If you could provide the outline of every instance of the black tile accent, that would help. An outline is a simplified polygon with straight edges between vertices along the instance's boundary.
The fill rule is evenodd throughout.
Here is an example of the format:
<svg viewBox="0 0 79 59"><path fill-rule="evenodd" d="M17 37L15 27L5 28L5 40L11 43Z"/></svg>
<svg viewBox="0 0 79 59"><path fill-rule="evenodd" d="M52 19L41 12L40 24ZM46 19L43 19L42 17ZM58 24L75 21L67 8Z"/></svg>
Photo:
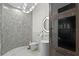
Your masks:
<svg viewBox="0 0 79 59"><path fill-rule="evenodd" d="M76 16L74 15L75 16L66 17L58 20L58 46L72 51L76 51ZM69 29L68 27L69 25ZM64 25L65 25L65 26L64 27Z"/></svg>
<svg viewBox="0 0 79 59"><path fill-rule="evenodd" d="M71 3L67 5L59 9L58 8L58 13L60 13L66 11L75 7L77 5L75 3Z"/></svg>

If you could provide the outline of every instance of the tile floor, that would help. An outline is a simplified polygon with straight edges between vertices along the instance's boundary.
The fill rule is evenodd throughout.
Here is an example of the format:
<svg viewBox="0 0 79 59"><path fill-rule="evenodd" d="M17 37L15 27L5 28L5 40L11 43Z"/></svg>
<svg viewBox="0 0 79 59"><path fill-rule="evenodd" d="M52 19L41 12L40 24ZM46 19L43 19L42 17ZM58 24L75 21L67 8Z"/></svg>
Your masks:
<svg viewBox="0 0 79 59"><path fill-rule="evenodd" d="M29 49L27 49L27 46L22 46L24 47L20 47L13 49L10 51L4 54L3 56L40 56L40 54L38 50L34 51L33 51Z"/></svg>

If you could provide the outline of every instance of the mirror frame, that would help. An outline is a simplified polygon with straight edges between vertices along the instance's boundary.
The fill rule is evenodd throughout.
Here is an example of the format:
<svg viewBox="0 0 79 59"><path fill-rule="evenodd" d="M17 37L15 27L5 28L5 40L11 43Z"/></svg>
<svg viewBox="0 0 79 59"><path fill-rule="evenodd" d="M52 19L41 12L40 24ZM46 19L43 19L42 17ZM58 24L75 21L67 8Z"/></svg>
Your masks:
<svg viewBox="0 0 79 59"><path fill-rule="evenodd" d="M47 15L43 20L43 26L42 27L44 31L48 33L49 31L50 30L46 30L44 26L45 21L50 19L49 18Z"/></svg>

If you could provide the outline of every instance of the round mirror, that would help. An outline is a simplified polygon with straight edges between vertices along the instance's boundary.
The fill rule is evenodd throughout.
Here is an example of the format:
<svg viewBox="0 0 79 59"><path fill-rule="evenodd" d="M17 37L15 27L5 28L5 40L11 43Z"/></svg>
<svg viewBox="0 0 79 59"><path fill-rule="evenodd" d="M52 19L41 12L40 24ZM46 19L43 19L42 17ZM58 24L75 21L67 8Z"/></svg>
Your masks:
<svg viewBox="0 0 79 59"><path fill-rule="evenodd" d="M49 17L45 17L43 21L43 29L45 32L49 32Z"/></svg>

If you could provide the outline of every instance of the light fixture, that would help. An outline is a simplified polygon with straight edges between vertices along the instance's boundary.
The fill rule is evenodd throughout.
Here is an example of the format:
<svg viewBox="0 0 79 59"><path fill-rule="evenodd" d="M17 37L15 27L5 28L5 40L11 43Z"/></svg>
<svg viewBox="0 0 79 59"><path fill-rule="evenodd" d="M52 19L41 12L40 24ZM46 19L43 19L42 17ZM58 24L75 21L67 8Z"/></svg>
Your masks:
<svg viewBox="0 0 79 59"><path fill-rule="evenodd" d="M27 6L26 2L25 4L24 2L23 9L25 10Z"/></svg>
<svg viewBox="0 0 79 59"><path fill-rule="evenodd" d="M20 10L25 13L30 13L32 10L33 12L33 10L37 4L38 3L8 3L15 8Z"/></svg>
<svg viewBox="0 0 79 59"><path fill-rule="evenodd" d="M44 31L48 33L50 31L46 29L45 26L46 25L45 22L48 21L49 21L49 17L48 16L44 18L42 24L43 22L42 28ZM47 22L47 23L48 23L49 22ZM47 26L48 26L48 25L47 24Z"/></svg>
<svg viewBox="0 0 79 59"><path fill-rule="evenodd" d="M37 4L38 3L34 3L34 5L32 5L29 9L28 5L29 7L29 4L26 5L25 3L22 11L25 13L28 13L32 11L33 11L33 10Z"/></svg>

